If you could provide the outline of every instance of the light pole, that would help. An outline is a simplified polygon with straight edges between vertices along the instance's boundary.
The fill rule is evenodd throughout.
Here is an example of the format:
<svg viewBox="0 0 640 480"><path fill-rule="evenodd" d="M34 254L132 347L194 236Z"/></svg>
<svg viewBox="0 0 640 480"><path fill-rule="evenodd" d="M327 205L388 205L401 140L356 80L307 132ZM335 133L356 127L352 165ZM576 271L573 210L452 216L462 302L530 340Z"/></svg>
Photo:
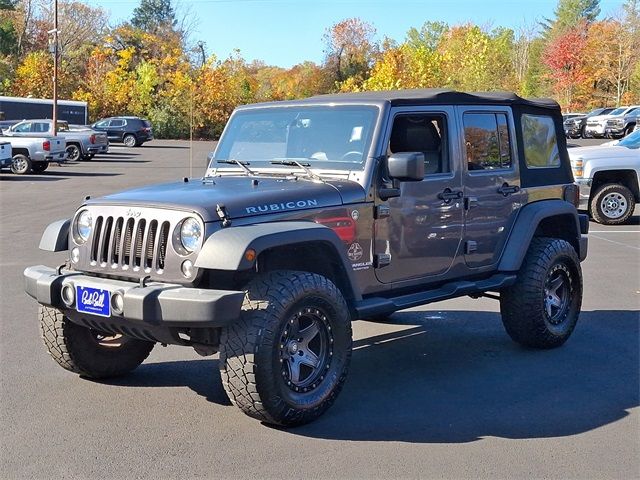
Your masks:
<svg viewBox="0 0 640 480"><path fill-rule="evenodd" d="M48 33L53 36L53 45L52 47L54 60L53 83L53 110L52 114L53 124L53 136L57 135L57 116L58 88L58 0L54 0L54 29L48 32Z"/></svg>

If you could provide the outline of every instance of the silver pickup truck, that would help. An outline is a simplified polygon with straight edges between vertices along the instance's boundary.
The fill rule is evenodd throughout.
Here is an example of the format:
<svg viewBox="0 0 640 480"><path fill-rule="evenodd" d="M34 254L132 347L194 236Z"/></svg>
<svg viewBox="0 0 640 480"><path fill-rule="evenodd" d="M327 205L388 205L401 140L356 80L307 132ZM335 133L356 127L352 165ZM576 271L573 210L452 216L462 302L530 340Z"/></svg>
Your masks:
<svg viewBox="0 0 640 480"><path fill-rule="evenodd" d="M640 203L640 130L627 135L624 139L606 143L600 146L592 146L572 148L568 149L575 181L579 185L580 195L579 209L587 210L596 222L608 225L615 225L627 222L633 214L636 203Z"/></svg>
<svg viewBox="0 0 640 480"><path fill-rule="evenodd" d="M109 147L109 142L106 133L95 131L88 128L79 129L75 128L71 129L69 125L66 121L57 121L58 129L57 135L65 138L67 156L69 161L89 160L99 153L108 153ZM53 121L49 119L33 119L31 120L24 120L16 124L5 130L4 134L8 136L32 136L53 135Z"/></svg>
<svg viewBox="0 0 640 480"><path fill-rule="evenodd" d="M11 171L16 174L37 173L44 172L48 167L50 162L62 163L67 161L66 143L63 137L42 136L38 137L12 136L0 136L0 137L0 143L6 142L10 143L12 152L12 158Z"/></svg>
<svg viewBox="0 0 640 480"><path fill-rule="evenodd" d="M0 142L0 168L10 167L12 163L12 153L11 144L7 142Z"/></svg>

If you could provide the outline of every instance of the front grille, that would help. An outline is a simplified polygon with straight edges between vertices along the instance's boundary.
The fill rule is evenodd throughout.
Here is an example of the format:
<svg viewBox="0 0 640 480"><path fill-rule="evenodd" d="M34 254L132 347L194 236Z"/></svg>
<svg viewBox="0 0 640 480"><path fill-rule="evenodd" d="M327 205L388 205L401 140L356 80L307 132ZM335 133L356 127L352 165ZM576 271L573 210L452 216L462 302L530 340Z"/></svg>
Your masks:
<svg viewBox="0 0 640 480"><path fill-rule="evenodd" d="M97 216L95 223L95 229L93 235L93 243L90 250L90 260L92 265L98 265L102 267L120 268L124 270L130 269L134 271L143 270L148 273L154 271L160 274L164 270L167 246L169 238L170 225L168 221L151 220L109 216Z"/></svg>

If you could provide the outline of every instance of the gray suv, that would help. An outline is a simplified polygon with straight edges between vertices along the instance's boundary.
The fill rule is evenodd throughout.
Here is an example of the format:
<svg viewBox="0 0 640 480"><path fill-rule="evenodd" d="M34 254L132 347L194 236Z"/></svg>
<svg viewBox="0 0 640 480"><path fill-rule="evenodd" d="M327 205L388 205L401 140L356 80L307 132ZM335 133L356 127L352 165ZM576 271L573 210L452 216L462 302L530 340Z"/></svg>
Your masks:
<svg viewBox="0 0 640 480"><path fill-rule="evenodd" d="M470 94L446 90L416 90L319 96L304 100L243 106L234 111L203 177L84 200L73 215L47 226L39 246L46 251L68 251L68 260L56 268L35 266L25 269L26 291L40 303L39 321L46 349L60 366L86 378L103 378L126 374L144 361L156 343L189 346L203 356L219 352L221 380L232 402L250 416L268 423L291 426L315 420L336 400L347 375L352 349L352 321L382 318L398 310L467 295L498 299L506 332L522 346L547 349L562 346L575 328L582 302L581 262L587 256L587 216L576 213L578 195L567 153L560 108L551 100L527 100L506 92Z"/></svg>

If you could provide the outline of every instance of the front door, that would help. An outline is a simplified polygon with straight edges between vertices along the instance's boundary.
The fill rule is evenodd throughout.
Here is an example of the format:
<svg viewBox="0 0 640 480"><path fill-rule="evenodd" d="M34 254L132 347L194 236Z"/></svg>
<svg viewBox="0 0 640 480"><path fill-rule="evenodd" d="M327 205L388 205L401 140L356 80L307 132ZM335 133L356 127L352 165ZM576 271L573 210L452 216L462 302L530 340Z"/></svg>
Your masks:
<svg viewBox="0 0 640 480"><path fill-rule="evenodd" d="M469 268L485 267L494 265L498 262L506 240L517 213L521 196L513 121L510 109L503 107L458 107L458 120L463 129L464 144L462 148L466 156L466 171L464 175L465 193L465 215L464 246L465 262Z"/></svg>
<svg viewBox="0 0 640 480"><path fill-rule="evenodd" d="M423 152L425 159L425 178L421 181L400 183L400 196L381 203L377 206L377 219L375 225L375 235L376 275L379 281L385 283L439 276L447 272L456 258L462 236L463 222L463 194L459 162L453 162L455 130L454 110L449 107L426 107L418 109L396 109L392 111L393 125L386 142L388 155L403 152Z"/></svg>
<svg viewBox="0 0 640 480"><path fill-rule="evenodd" d="M109 140L117 141L121 141L123 137L123 132L125 124L125 120L121 119L111 119L108 127L107 134Z"/></svg>

